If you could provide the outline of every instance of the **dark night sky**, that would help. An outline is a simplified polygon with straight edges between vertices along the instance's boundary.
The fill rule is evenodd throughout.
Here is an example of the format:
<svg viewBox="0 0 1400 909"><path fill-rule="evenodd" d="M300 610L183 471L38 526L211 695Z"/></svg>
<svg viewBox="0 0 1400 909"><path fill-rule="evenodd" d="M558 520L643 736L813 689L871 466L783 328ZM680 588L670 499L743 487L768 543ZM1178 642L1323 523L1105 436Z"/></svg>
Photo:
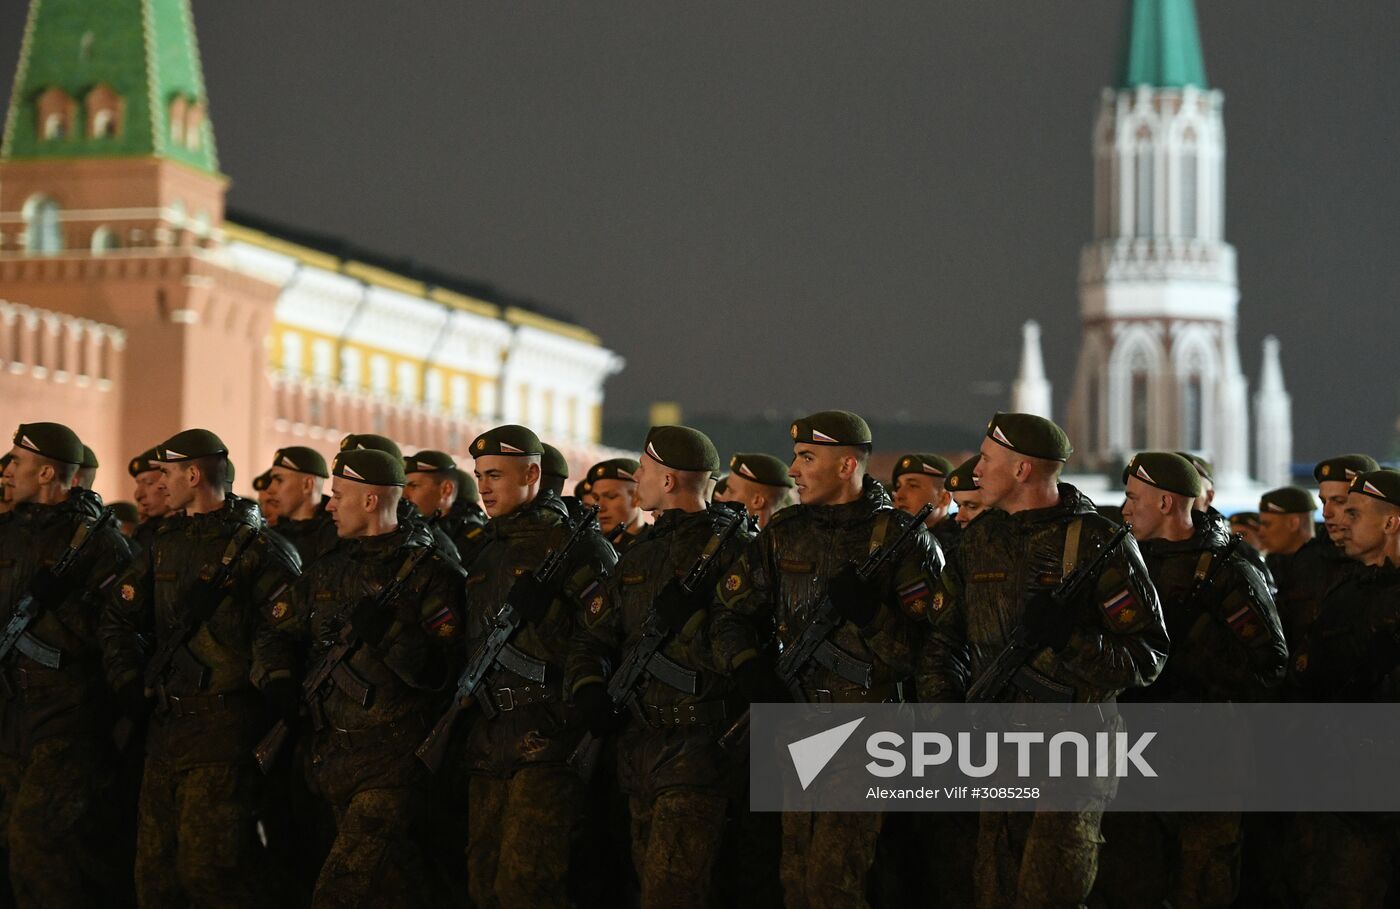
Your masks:
<svg viewBox="0 0 1400 909"><path fill-rule="evenodd" d="M838 2L597 2L570 4L339 0L194 2L222 167L233 179L231 206L463 272L573 314L629 360L607 389L611 414L640 414L652 399L678 399L688 411L777 412L834 407L975 426L1006 399L986 387L1013 377L1022 319L1041 319L1057 411L1063 407L1077 350L1076 256L1091 227L1089 134L1099 92L1116 69L1123 0ZM1395 161L1400 139L1400 5L1390 0L1324 4L1312 0L1202 0L1198 3L1209 79L1226 92L1228 237L1239 250L1241 354L1252 386L1257 379L1260 338L1278 334L1295 409L1296 457L1301 461L1347 448L1387 451L1400 387L1390 369L1400 328L1400 188ZM0 9L0 67L7 97L26 4L9 0Z"/></svg>

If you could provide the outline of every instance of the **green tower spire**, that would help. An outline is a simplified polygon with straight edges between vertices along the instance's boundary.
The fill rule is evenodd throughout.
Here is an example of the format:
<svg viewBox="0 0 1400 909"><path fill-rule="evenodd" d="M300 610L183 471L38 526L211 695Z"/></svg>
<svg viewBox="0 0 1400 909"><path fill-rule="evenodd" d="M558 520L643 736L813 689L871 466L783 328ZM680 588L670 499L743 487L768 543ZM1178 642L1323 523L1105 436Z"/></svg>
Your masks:
<svg viewBox="0 0 1400 909"><path fill-rule="evenodd" d="M166 158L217 175L218 165L189 0L31 0L0 156L4 160L137 156Z"/></svg>
<svg viewBox="0 0 1400 909"><path fill-rule="evenodd" d="M1177 88L1192 86L1203 89L1208 88L1193 0L1130 0L1124 55L1117 84L1119 89L1129 89L1144 85L1162 88Z"/></svg>

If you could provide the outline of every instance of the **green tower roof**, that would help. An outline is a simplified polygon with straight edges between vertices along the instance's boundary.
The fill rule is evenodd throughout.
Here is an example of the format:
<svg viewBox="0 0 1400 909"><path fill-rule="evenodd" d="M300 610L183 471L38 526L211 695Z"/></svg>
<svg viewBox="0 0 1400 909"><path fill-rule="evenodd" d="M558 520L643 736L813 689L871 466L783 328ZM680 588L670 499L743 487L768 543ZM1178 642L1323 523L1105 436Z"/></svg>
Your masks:
<svg viewBox="0 0 1400 909"><path fill-rule="evenodd" d="M0 156L5 159L34 159L157 155L212 173L219 172L189 0L31 0ZM90 93L101 85L120 98L112 128L96 136L89 121ZM57 89L73 100L61 134L47 135L39 116L40 98ZM178 123L182 110L195 112Z"/></svg>
<svg viewBox="0 0 1400 909"><path fill-rule="evenodd" d="M1198 27L1193 0L1131 0L1123 60L1117 85L1124 90L1142 85L1165 88L1192 86L1204 89L1207 85Z"/></svg>

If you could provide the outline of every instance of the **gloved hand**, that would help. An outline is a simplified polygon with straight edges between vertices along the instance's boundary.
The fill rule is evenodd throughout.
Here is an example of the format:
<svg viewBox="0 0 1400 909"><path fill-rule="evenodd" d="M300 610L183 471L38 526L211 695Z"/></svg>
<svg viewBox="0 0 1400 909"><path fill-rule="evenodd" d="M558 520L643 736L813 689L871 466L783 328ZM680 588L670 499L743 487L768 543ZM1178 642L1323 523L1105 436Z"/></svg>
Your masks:
<svg viewBox="0 0 1400 909"><path fill-rule="evenodd" d="M688 623L694 614L707 607L710 601L710 591L702 586L700 590L688 593L682 588L679 579L673 577L661 590L654 601L657 615L671 632L677 633Z"/></svg>
<svg viewBox="0 0 1400 909"><path fill-rule="evenodd" d="M513 607L526 622L535 623L544 617L555 597L555 593L549 586L538 581L532 572L527 572L517 577L507 595L507 603Z"/></svg>
<svg viewBox="0 0 1400 909"><path fill-rule="evenodd" d="M290 725L297 723L301 705L300 686L290 677L269 678L263 685L262 692L269 710L275 717L284 721Z"/></svg>
<svg viewBox="0 0 1400 909"><path fill-rule="evenodd" d="M588 731L596 738L601 738L621 730L627 723L628 715L615 712L605 686L600 682L592 682L584 685L574 692L574 701Z"/></svg>
<svg viewBox="0 0 1400 909"><path fill-rule="evenodd" d="M1055 604L1050 589L1037 589L1032 592L1026 602L1023 621L1033 640L1055 651L1065 649L1076 623L1073 609Z"/></svg>
<svg viewBox="0 0 1400 909"><path fill-rule="evenodd" d="M761 656L747 661L734 669L731 677L737 692L741 698L751 704L758 703L793 703L793 695L771 664Z"/></svg>
<svg viewBox="0 0 1400 909"><path fill-rule="evenodd" d="M377 646L393 623L395 616L393 609L380 607L373 597L365 597L359 601L351 611L350 620L356 634L363 640L372 646Z"/></svg>
<svg viewBox="0 0 1400 909"><path fill-rule="evenodd" d="M873 583L861 579L855 566L849 563L828 581L827 591L833 605L842 618L860 627L864 627L873 622L879 612L881 596Z"/></svg>
<svg viewBox="0 0 1400 909"><path fill-rule="evenodd" d="M39 569L31 579L30 588L39 604L46 609L55 607L70 595L73 589L71 581L60 577L54 574L51 568L46 566Z"/></svg>

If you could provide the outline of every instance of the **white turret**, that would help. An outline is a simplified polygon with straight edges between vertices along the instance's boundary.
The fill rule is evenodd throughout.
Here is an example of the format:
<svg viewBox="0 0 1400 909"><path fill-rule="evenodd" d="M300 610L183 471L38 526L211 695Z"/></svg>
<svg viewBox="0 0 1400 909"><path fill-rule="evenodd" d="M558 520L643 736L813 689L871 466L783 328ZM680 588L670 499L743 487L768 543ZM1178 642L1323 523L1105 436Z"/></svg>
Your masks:
<svg viewBox="0 0 1400 909"><path fill-rule="evenodd" d="M1270 487L1284 486L1291 482L1292 437L1291 426L1291 397L1286 391L1279 355L1280 343L1273 335L1263 340L1263 357L1258 388L1254 401L1256 425L1256 476L1261 483Z"/></svg>
<svg viewBox="0 0 1400 909"><path fill-rule="evenodd" d="M1045 374L1040 341L1040 326L1035 320L1024 322L1022 353L1019 374L1012 387L1011 410L1051 418L1052 387Z"/></svg>

